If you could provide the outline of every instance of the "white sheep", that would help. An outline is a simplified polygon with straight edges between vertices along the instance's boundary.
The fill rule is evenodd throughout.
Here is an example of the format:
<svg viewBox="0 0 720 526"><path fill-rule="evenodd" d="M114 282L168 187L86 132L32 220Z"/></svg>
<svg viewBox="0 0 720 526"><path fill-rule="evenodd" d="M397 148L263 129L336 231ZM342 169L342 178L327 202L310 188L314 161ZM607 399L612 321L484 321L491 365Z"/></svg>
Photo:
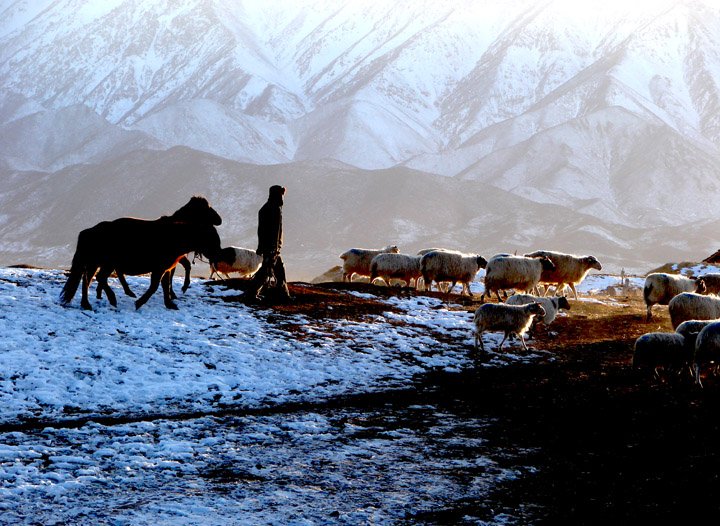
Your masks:
<svg viewBox="0 0 720 526"><path fill-rule="evenodd" d="M506 299L506 304L513 305L523 305L536 302L541 304L545 311L545 315L541 318L536 318L536 320L542 319L543 323L548 326L552 323L561 309L570 310L571 307L567 298L563 296L559 296L548 298L535 296L527 294L516 294Z"/></svg>
<svg viewBox="0 0 720 526"><path fill-rule="evenodd" d="M546 257L552 261L555 266L555 270L544 270L541 277L540 282L547 284L545 295L547 295L551 285L555 284L555 295L561 294L565 286L569 285L574 295L575 300L579 298L575 286L580 284L587 274L591 269L602 270L602 266L595 256L579 256L557 252L549 251L536 251L524 255L527 257L539 258Z"/></svg>
<svg viewBox="0 0 720 526"><path fill-rule="evenodd" d="M473 296L469 286L480 269L485 267L487 263L482 256L475 254L465 254L457 252L441 251L433 251L421 256L421 271L425 286L428 291L432 290L432 281L438 282L438 288L440 282L451 282L447 291L448 295L457 282L462 284L461 296L466 290L469 296Z"/></svg>
<svg viewBox="0 0 720 526"><path fill-rule="evenodd" d="M485 295L490 296L494 290L500 302L499 290L514 289L518 292L527 292L536 287L540 280L543 270L554 270L554 264L547 258L533 258L521 256L507 256L503 255L491 258L486 267L485 284L485 290L480 301L484 301Z"/></svg>
<svg viewBox="0 0 720 526"><path fill-rule="evenodd" d="M517 334L521 341L523 348L527 350L524 338L524 334L530 326L535 315L545 316L545 311L540 303L532 303L524 305L509 305L500 303L498 304L485 304L476 309L473 322L474 328L475 349L477 350L479 341L480 347L484 352L484 346L482 340L482 333L487 330L492 331L504 331L505 335L499 347L500 351L506 339L513 333Z"/></svg>
<svg viewBox="0 0 720 526"><path fill-rule="evenodd" d="M382 249L371 249L353 248L348 250L338 257L343 260L342 271L343 282L347 281L351 282L354 275L370 277L370 265L373 258L382 253L398 253L400 249L395 245L389 245Z"/></svg>
<svg viewBox="0 0 720 526"><path fill-rule="evenodd" d="M438 251L445 252L454 252L461 253L455 250L443 248L435 247L437 248L428 248L422 249L417 252L417 255L422 256L430 252ZM448 287L450 286L450 282L438 282L437 285L439 291L443 292L447 292Z"/></svg>
<svg viewBox="0 0 720 526"><path fill-rule="evenodd" d="M672 299L680 293L689 292L704 292L704 283L701 278L693 279L681 275L661 273L651 273L646 278L644 286L644 299L647 306L647 321L652 320L652 306L656 304L664 305L668 305Z"/></svg>
<svg viewBox="0 0 720 526"><path fill-rule="evenodd" d="M227 279L230 273L238 273L243 278L250 277L257 272L261 265L263 260L262 256L257 254L253 249L231 246L221 249L220 254L218 259L210 262L211 273L210 278L215 274L224 274Z"/></svg>
<svg viewBox="0 0 720 526"><path fill-rule="evenodd" d="M720 362L720 321L716 321L709 324L701 330L696 339L695 350L693 360L693 368L695 372L695 379L697 384L702 387L701 378L701 367L713 363L717 366Z"/></svg>
<svg viewBox="0 0 720 526"><path fill-rule="evenodd" d="M406 282L408 286L412 286L412 281L415 281L416 289L421 275L420 264L421 256L413 256L404 254L384 253L376 256L372 259L370 267L370 280L371 284L376 278L382 279L388 287L392 278L402 280Z"/></svg>
<svg viewBox="0 0 720 526"><path fill-rule="evenodd" d="M712 320L720 318L720 297L712 295L707 296L696 293L685 292L677 295L669 301L669 312L673 329L675 329L682 323L689 320Z"/></svg>
<svg viewBox="0 0 720 526"><path fill-rule="evenodd" d="M703 281L705 285L707 294L711 294L720 295L720 273L708 273L700 276Z"/></svg>
<svg viewBox="0 0 720 526"><path fill-rule="evenodd" d="M677 332L671 333L655 332L645 334L638 338L635 343L633 353L632 366L638 368L652 368L656 377L660 378L659 369L671 372L679 372L690 365L693 358L695 343L695 334L687 337Z"/></svg>

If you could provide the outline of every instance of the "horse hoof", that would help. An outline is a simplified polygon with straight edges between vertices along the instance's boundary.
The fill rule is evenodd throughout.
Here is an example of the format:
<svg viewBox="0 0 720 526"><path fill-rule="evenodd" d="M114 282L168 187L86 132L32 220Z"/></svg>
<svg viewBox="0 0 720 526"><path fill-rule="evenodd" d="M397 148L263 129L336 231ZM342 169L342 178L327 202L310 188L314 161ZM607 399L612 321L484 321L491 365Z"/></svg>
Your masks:
<svg viewBox="0 0 720 526"><path fill-rule="evenodd" d="M131 298L135 298L137 297L135 293L131 291L130 292L126 294Z"/></svg>
<svg viewBox="0 0 720 526"><path fill-rule="evenodd" d="M92 309L91 305L88 303L84 304L81 304L82 308L85 310L92 311Z"/></svg>
<svg viewBox="0 0 720 526"><path fill-rule="evenodd" d="M171 302L167 302L169 303L166 303L166 307L169 309L175 310L179 310L178 306L175 304Z"/></svg>

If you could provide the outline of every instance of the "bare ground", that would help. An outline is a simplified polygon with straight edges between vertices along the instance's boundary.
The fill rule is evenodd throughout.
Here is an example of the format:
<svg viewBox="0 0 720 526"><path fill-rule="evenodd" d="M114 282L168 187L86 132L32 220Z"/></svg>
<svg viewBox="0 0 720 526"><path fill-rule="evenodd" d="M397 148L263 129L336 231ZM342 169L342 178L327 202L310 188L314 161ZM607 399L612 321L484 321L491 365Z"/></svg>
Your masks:
<svg viewBox="0 0 720 526"><path fill-rule="evenodd" d="M654 321L645 322L645 307L640 298L602 298L603 302L572 301L570 316L556 319L551 332L540 332L534 344L553 353L555 359L498 368L473 367L457 374L438 370L423 376L407 391L348 399L340 403L369 409L390 404L396 410L425 401L466 419L487 418L495 420L486 435L486 451L500 462L520 469L524 476L504 482L481 501L457 501L443 508L419 513L408 520L408 524L466 524L508 513L516 524L631 524L639 520L688 521L720 509L720 420L720 380L708 376L703 390L696 387L689 373L659 381L644 371L634 371L630 365L634 340L645 332L671 331L666 307L656 307ZM279 314L301 313L319 321L329 316L354 319L388 310L387 304L339 293L348 289L385 295L415 293L405 289L375 288L369 285L332 283L315 285L290 284L296 301L272 307ZM480 303L452 295L455 308L473 311ZM242 289L242 284L225 283Z"/></svg>

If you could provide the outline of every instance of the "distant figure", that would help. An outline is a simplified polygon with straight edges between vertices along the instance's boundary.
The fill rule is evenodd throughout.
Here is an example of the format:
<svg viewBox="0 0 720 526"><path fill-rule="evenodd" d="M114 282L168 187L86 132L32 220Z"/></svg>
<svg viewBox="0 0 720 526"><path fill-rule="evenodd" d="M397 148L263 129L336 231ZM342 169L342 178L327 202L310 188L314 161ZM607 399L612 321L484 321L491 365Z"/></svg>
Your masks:
<svg viewBox="0 0 720 526"><path fill-rule="evenodd" d="M258 243L257 254L263 257L262 265L251 281L248 288L243 297L251 301L258 300L260 292L268 285L273 277L275 281L276 297L282 300L287 300L291 298L286 281L285 267L280 252L282 245L282 215L283 197L286 191L284 186L275 185L269 188L269 198L259 211L258 216Z"/></svg>

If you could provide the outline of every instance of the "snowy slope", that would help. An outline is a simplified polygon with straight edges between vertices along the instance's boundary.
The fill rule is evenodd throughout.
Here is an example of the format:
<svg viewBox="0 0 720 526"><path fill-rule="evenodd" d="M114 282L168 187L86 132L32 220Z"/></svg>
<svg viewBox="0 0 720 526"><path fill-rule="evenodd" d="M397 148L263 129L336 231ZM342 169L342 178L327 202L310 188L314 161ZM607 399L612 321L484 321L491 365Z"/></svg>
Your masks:
<svg viewBox="0 0 720 526"><path fill-rule="evenodd" d="M81 310L76 301L69 307L58 306L57 297L66 277L59 271L0 269L0 459L0 522L5 524L70 523L78 525L117 524L337 524L338 519L352 523L390 524L460 498L480 498L504 478L519 476L518 468L503 468L481 451L482 433L488 422L456 417L436 408L411 404L409 411L424 419L423 430L398 424L403 415L392 410L375 415L372 427L352 407L323 411L323 401L407 387L415 374L436 369L454 371L474 365L466 347L472 344L469 312L450 310L437 299L421 297L388 300L388 312L357 323L329 316L322 324L297 316L282 316L224 300L238 292L195 282L179 300L180 311L166 310L158 294L137 312L131 300L120 293L117 309L100 300L91 313ZM497 367L519 360L551 359L546 351L532 348L529 353L492 355L484 367ZM132 278L129 285L139 291L147 286L148 278ZM472 482L455 475L459 467L473 471ZM374 428L385 418L394 423L389 431ZM497 345L501 335L491 334L485 340ZM72 423L76 418L91 419L79 426ZM460 446L472 456L452 453Z"/></svg>

